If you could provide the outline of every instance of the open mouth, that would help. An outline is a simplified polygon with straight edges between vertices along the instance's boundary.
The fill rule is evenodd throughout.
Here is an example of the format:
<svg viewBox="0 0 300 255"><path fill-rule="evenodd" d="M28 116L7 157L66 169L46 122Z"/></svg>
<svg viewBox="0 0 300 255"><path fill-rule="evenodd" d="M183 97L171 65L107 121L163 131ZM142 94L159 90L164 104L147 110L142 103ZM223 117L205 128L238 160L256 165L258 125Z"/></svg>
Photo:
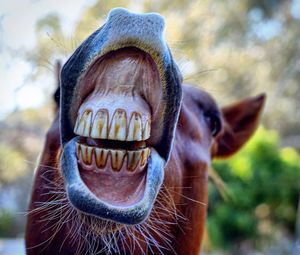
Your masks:
<svg viewBox="0 0 300 255"><path fill-rule="evenodd" d="M95 60L83 76L79 82L70 112L74 119L74 138L70 140L64 148L62 159L62 169L67 182L68 195L71 202L76 208L88 214L122 223L131 224L139 223L145 219L150 212L163 180L165 159L156 152L155 145L159 138L161 131L156 124L161 117L159 107L161 103L162 89L159 74L156 66L150 55L139 49L131 47L111 52Z"/></svg>
<svg viewBox="0 0 300 255"><path fill-rule="evenodd" d="M62 68L61 77L61 89L60 134L63 148L61 158L61 169L68 198L74 208L86 214L110 221L125 224L139 224L146 220L153 207L163 181L165 165L169 158L179 113L182 96L181 86L182 78L164 38L164 19L156 13L146 14L138 14L132 13L122 8L117 8L110 12L105 24L84 41L75 51Z"/></svg>
<svg viewBox="0 0 300 255"><path fill-rule="evenodd" d="M74 131L80 138L76 144L76 154L82 179L93 194L103 201L118 206L128 206L137 203L143 196L145 189L145 184L147 171L146 167L150 153L150 149L147 145L146 140L150 138L151 122L151 117L148 111L138 112L134 111L130 113L130 109L124 109L118 108L110 115L110 109L101 108L94 112L89 106L89 110L82 110L78 116ZM125 103L129 103L131 108L135 109L140 108L127 100ZM86 104L82 104L82 108L86 109ZM120 99L120 105L124 101Z"/></svg>

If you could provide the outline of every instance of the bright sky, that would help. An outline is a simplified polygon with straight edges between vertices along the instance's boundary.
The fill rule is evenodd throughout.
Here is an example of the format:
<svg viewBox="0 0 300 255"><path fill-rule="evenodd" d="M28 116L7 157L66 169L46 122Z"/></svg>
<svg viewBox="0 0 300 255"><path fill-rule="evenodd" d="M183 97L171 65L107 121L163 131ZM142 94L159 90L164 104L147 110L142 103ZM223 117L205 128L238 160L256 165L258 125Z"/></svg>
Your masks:
<svg viewBox="0 0 300 255"><path fill-rule="evenodd" d="M17 108L36 107L40 105L44 102L44 94L41 87L39 87L39 83L47 82L45 77L34 82L29 80L25 80L28 75L32 72L34 67L29 64L24 58L25 52L33 48L36 44L35 29L35 23L41 18L50 13L57 13L61 17L63 30L66 34L71 33L77 20L84 9L88 6L93 4L95 0L11 0L0 2L0 74L1 78L0 89L0 120L9 112Z"/></svg>

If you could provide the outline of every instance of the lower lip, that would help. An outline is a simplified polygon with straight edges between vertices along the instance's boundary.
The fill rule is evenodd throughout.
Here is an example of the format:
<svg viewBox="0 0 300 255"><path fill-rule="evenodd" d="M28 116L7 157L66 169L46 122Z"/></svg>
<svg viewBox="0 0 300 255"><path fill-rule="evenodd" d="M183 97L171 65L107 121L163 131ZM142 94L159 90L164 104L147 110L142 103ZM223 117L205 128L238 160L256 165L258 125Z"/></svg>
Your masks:
<svg viewBox="0 0 300 255"><path fill-rule="evenodd" d="M153 206L154 202L162 184L164 177L164 172L165 162L154 149L151 149L150 157L149 157L147 170L145 191L141 199L136 203L132 205L124 207L116 206L107 203L98 199L88 188L81 179L78 167L78 164L76 156L76 142L78 142L78 138L76 137L64 144L64 146L61 158L61 167L63 176L65 180L66 189L70 203L76 208L84 213L108 220L130 225L139 224L147 218Z"/></svg>

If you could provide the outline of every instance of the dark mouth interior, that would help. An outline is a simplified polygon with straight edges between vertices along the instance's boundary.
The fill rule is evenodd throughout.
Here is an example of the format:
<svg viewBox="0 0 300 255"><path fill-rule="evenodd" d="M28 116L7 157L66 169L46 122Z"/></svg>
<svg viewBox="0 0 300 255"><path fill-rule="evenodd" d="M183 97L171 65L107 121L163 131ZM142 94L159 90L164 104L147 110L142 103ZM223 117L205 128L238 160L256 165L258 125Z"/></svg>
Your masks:
<svg viewBox="0 0 300 255"><path fill-rule="evenodd" d="M147 161L150 154L151 145L155 139L153 122L158 117L155 113L161 99L161 89L159 76L157 68L152 59L148 54L136 48L124 48L101 57L93 63L81 80L78 86L79 93L78 97L83 99L78 107L77 118L74 131L79 137L77 148L77 158L81 178L88 188L98 199L112 205L125 206L136 204L143 196L145 190L147 173Z"/></svg>
<svg viewBox="0 0 300 255"><path fill-rule="evenodd" d="M79 141L83 144L87 144L87 145L96 147L101 148L113 149L128 150L137 150L142 149L147 147L147 142L145 141L132 141L126 142L114 140L100 139L94 139L86 137L80 137Z"/></svg>

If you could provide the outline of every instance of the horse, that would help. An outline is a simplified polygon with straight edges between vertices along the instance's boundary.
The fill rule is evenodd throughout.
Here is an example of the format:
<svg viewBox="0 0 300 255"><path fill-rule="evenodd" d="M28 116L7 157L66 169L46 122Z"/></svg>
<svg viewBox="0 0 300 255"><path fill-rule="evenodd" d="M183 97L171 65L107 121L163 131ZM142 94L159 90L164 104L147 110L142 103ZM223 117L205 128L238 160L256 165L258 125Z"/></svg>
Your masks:
<svg viewBox="0 0 300 255"><path fill-rule="evenodd" d="M237 152L253 134L258 126L265 99L265 94L247 98L220 108L211 95L199 88L183 83L183 79L164 37L164 19L157 13L137 14L122 8L110 10L106 23L88 37L75 51L62 68L60 76L60 86L55 95L57 106L56 116L47 134L42 156L36 170L26 229L26 244L27 254L166 254L191 255L200 254L208 203L208 172L213 158L230 156Z"/></svg>

